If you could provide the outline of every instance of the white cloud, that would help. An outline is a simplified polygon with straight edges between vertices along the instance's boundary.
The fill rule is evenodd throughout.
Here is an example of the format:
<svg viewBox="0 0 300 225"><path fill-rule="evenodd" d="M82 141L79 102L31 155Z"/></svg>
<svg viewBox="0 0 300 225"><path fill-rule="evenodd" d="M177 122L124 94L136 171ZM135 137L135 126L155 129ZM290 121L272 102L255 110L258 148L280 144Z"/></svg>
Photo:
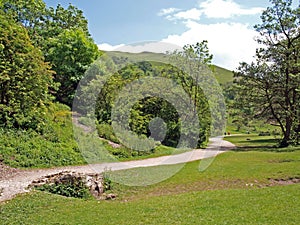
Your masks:
<svg viewBox="0 0 300 225"><path fill-rule="evenodd" d="M107 43L102 43L104 44L99 44L98 47L100 50L107 51L114 51L114 50L119 48L123 46L124 46L124 44L116 45L114 46Z"/></svg>
<svg viewBox="0 0 300 225"><path fill-rule="evenodd" d="M148 42L144 42L127 45L121 45L118 47L113 49L113 51L127 52L134 53L148 52L161 53L165 53L168 51L173 51L179 49L181 49L181 47L173 43L159 42L154 41L150 41Z"/></svg>
<svg viewBox="0 0 300 225"><path fill-rule="evenodd" d="M177 19L192 20L200 20L200 18L202 14L202 12L198 9L194 8L186 11L179 12L173 15L174 18Z"/></svg>
<svg viewBox="0 0 300 225"><path fill-rule="evenodd" d="M263 8L258 7L250 8L244 8L240 5L236 3L232 0L208 0L206 1L198 4L204 14L205 15L209 18L230 18L233 16L250 15L254 15L259 14L265 9Z"/></svg>
<svg viewBox="0 0 300 225"><path fill-rule="evenodd" d="M106 43L99 45L99 49L109 51L117 51L137 53L148 51L149 52L164 53L167 51L173 51L182 47L186 44L194 44L203 40L208 40L208 45L210 52L214 55L213 63L217 65L234 71L239 65L239 63L244 61L249 63L252 61L255 54L255 50L258 46L257 42L254 39L258 34L246 24L236 23L226 23L226 22L211 24L204 24L194 21L187 21L185 24L188 30L180 35L171 35L159 42L149 42L139 43L132 45L124 45L124 44L113 46Z"/></svg>
<svg viewBox="0 0 300 225"><path fill-rule="evenodd" d="M161 9L159 13L158 14L159 16L163 16L171 14L176 12L180 10L176 8L168 8L166 9Z"/></svg>
<svg viewBox="0 0 300 225"><path fill-rule="evenodd" d="M189 21L185 24L189 30L180 35L170 35L162 41L166 42L171 43L182 46L186 44L193 44L197 42L201 42L203 40L208 40L208 46L210 51L214 56L213 62L217 65L221 66L228 69L234 70L239 66L239 62L244 61L249 62L253 61L253 57L255 54L255 50L258 46L254 38L257 34L254 30L250 29L247 25L239 23L230 23L202 24L198 23L194 21Z"/></svg>

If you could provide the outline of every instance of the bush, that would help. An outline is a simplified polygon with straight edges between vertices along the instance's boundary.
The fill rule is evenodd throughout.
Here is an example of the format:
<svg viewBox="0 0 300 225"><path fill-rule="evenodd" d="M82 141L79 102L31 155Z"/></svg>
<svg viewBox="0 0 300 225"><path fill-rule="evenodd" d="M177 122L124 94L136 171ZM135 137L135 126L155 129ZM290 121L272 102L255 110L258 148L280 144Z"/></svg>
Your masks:
<svg viewBox="0 0 300 225"><path fill-rule="evenodd" d="M112 126L106 123L102 123L97 125L97 130L100 137L111 141L119 144L120 143L117 137L115 136Z"/></svg>
<svg viewBox="0 0 300 225"><path fill-rule="evenodd" d="M55 194L62 195L62 196L78 198L86 199L91 198L91 195L88 189L82 180L75 180L66 184L46 184L42 186L38 187L36 187L37 190L51 192L49 193Z"/></svg>
<svg viewBox="0 0 300 225"><path fill-rule="evenodd" d="M60 166L84 164L85 162L78 148L78 146L73 136L73 126L71 120L71 115L68 107L60 104L51 104L48 109L44 119L46 124L41 124L38 131L32 130L11 129L5 128L0 129L0 158L4 163L13 167L18 167L35 168L39 167L43 168L47 167Z"/></svg>

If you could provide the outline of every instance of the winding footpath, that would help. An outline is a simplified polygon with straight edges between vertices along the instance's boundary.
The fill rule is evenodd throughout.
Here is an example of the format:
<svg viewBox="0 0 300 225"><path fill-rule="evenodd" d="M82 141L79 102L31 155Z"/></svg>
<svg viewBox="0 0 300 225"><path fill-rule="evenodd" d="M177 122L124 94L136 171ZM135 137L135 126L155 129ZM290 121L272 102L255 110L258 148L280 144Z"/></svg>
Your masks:
<svg viewBox="0 0 300 225"><path fill-rule="evenodd" d="M108 169L112 171L128 169L142 167L147 167L163 165L167 165L183 163L213 157L224 152L235 148L235 146L231 143L222 139L222 137L218 137L216 138L212 138L210 144L207 149L199 149L187 152L181 154L165 156L140 160L131 161L125 162L121 162L105 163L88 165L80 166L72 166L47 169L19 170L14 173L11 177L0 178L0 190L2 190L2 193L0 197L0 202L5 201L11 199L18 194L28 192L27 187L35 180L41 177L48 175L55 174L59 173L63 171L68 171L80 173L100 173Z"/></svg>
<svg viewBox="0 0 300 225"><path fill-rule="evenodd" d="M45 169L16 170L8 176L0 176L0 202L6 201L11 199L18 194L24 193L29 191L27 188L33 181L45 176L59 173L64 171L80 173L86 174L93 173L100 173L109 170L113 171L129 169L141 167L149 167L163 165L171 165L189 162L207 158L215 157L215 156L224 152L235 148L235 145L227 141L223 140L223 137L219 136L221 137L211 138L209 146L205 149L198 149L183 153L179 154L146 159L142 160L138 160L123 162L115 162L77 166L73 166Z"/></svg>

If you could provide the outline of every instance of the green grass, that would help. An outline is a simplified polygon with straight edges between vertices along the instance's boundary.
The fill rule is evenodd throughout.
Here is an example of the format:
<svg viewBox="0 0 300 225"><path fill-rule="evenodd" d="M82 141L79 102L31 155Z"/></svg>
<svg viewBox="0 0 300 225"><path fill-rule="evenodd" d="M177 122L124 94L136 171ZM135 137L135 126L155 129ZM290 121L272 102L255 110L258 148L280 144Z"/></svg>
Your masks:
<svg viewBox="0 0 300 225"><path fill-rule="evenodd" d="M238 146L237 152L238 151L259 151L280 152L287 152L298 151L300 150L300 146L292 146L285 148L280 148L278 147L280 139L275 139L274 136L260 136L257 134L240 134L242 135L238 135L226 136L225 139L226 140L231 142Z"/></svg>
<svg viewBox="0 0 300 225"><path fill-rule="evenodd" d="M104 202L88 201L73 199L69 199L44 193L37 192L20 197L0 207L1 224L73 224L120 224L124 225L129 224L223 224L300 224L300 196L299 198L300 185L294 185L292 186L274 187L270 188L249 190L222 190L214 191L194 192L172 196L154 197L150 199L143 200L139 200L132 202Z"/></svg>
<svg viewBox="0 0 300 225"><path fill-rule="evenodd" d="M203 172L199 172L199 161L188 163L177 173L169 179L163 181L157 184L144 187L130 187L118 184L114 185L115 190L119 195L119 199L138 199L152 196L171 195L185 192L222 189L233 189L237 188L241 189L248 188L247 184L253 184L254 187L260 187L272 184L269 179L287 179L295 177L300 177L300 151L293 152L278 153L274 152L230 152L217 156L212 164ZM166 174L175 170L181 167L171 166L159 166L161 167L141 168L123 171L113 172L112 177L118 180L121 178L127 178L126 182L130 182L131 177L138 181L157 180Z"/></svg>
<svg viewBox="0 0 300 225"><path fill-rule="evenodd" d="M224 68L217 66L216 67L215 65L214 70L216 78L220 84L224 84L228 83L233 82L233 72Z"/></svg>

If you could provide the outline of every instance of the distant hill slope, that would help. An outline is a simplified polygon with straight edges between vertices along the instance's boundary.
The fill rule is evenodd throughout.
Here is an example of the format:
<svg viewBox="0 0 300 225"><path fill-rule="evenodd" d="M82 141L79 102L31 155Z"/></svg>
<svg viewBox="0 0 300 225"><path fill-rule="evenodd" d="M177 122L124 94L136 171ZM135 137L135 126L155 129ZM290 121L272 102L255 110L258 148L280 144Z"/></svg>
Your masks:
<svg viewBox="0 0 300 225"><path fill-rule="evenodd" d="M216 78L220 84L224 84L230 82L234 81L233 80L233 71L231 71L221 67L215 65L215 72L214 70Z"/></svg>
<svg viewBox="0 0 300 225"><path fill-rule="evenodd" d="M140 53L134 53L122 52L113 51L109 52L105 52L112 57L114 56L117 57L126 57L130 59L144 61L144 60L151 61L157 61L161 62L168 63L168 60L165 54L161 53L144 52ZM214 70L214 71L216 78L221 85L233 81L233 72L224 68L215 65Z"/></svg>

